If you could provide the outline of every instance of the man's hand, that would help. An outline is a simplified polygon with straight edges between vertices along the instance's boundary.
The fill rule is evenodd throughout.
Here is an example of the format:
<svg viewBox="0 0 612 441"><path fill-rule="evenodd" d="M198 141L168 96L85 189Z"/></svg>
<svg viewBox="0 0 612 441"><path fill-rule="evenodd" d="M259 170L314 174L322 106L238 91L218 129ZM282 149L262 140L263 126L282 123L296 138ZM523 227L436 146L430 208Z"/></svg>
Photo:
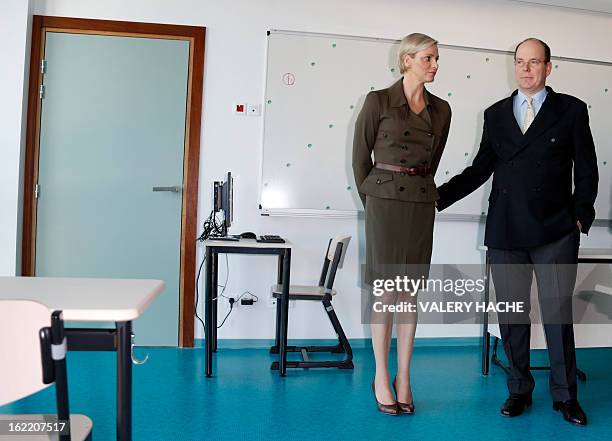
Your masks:
<svg viewBox="0 0 612 441"><path fill-rule="evenodd" d="M582 227L580 221L577 221L577 226L580 232L582 232Z"/></svg>

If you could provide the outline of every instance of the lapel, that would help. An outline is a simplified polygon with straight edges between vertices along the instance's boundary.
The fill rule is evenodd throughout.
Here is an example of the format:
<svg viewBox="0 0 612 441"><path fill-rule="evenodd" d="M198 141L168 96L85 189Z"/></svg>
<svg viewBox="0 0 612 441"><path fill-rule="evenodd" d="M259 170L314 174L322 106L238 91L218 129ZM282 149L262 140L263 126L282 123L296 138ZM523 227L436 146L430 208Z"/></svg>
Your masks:
<svg viewBox="0 0 612 441"><path fill-rule="evenodd" d="M506 159L513 157L528 146L534 141L545 131L553 125L560 118L562 109L560 109L557 95L550 86L545 86L548 92L545 100L528 130L523 134L518 124L514 115L514 98L518 92L516 89L508 98L503 101L501 106L500 125L503 129L506 136L510 139L511 143L504 143L498 147L500 150L500 156Z"/></svg>
<svg viewBox="0 0 612 441"><path fill-rule="evenodd" d="M524 148L536 139L541 134L553 125L561 116L561 111L557 95L552 88L546 86L547 92L548 92L546 98L534 120L525 134L522 140L521 147Z"/></svg>
<svg viewBox="0 0 612 441"><path fill-rule="evenodd" d="M389 98L389 103L391 107L398 108L401 118L405 123L409 117L410 109L404 94L403 85L403 77L390 86L388 90ZM431 129L428 123L421 118L415 115L411 120L411 126L429 132ZM424 98L426 103L427 108L431 111L430 98L427 91L425 90Z"/></svg>
<svg viewBox="0 0 612 441"><path fill-rule="evenodd" d="M501 116L502 126L506 135L510 137L513 145L518 148L521 144L524 136L518 124L514 115L514 97L518 94L518 90L515 90L511 95L511 96L505 99L502 104Z"/></svg>
<svg viewBox="0 0 612 441"><path fill-rule="evenodd" d="M435 99L432 99L432 95L426 89L425 91L426 100L431 122L431 129L433 133L437 136L442 136L445 122L441 114L441 110Z"/></svg>

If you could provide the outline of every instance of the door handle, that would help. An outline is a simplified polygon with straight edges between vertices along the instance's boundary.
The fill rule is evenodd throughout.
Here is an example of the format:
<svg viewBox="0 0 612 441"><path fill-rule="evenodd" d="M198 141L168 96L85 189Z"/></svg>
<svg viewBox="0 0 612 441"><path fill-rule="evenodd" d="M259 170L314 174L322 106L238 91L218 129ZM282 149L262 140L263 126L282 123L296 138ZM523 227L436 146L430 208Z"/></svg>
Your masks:
<svg viewBox="0 0 612 441"><path fill-rule="evenodd" d="M181 191L181 187L179 186L172 186L166 187L160 186L158 187L153 187L152 190L154 192L173 192L178 193Z"/></svg>

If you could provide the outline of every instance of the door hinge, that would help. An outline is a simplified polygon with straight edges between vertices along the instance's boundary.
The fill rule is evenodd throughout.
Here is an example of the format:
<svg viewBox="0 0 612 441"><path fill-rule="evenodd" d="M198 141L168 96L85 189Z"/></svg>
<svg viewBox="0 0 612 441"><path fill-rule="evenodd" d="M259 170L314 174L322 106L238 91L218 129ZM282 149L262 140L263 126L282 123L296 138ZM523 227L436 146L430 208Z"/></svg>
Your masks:
<svg viewBox="0 0 612 441"><path fill-rule="evenodd" d="M41 85L39 91L39 98L42 99L44 98L45 92L45 86L43 85Z"/></svg>
<svg viewBox="0 0 612 441"><path fill-rule="evenodd" d="M38 199L40 192L40 188L39 184L35 184L35 188L34 193L35 199Z"/></svg>
<svg viewBox="0 0 612 441"><path fill-rule="evenodd" d="M47 73L46 72L47 63L45 59L41 60L40 71L41 74Z"/></svg>

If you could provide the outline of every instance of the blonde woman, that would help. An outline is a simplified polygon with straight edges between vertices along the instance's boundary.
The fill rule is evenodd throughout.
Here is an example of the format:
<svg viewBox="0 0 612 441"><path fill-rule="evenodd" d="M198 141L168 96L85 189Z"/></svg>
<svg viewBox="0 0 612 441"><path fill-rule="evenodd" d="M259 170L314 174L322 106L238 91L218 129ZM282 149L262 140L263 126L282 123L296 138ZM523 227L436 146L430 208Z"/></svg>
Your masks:
<svg viewBox="0 0 612 441"><path fill-rule="evenodd" d="M378 281L401 275L416 277L428 274L432 248L435 201L439 198L434 181L434 175L445 146L450 126L451 112L449 104L426 90L425 85L434 81L438 68L438 42L425 34L414 33L405 37L399 45L398 64L403 77L389 88L371 92L367 96L356 122L352 163L354 175L365 210L366 252L365 285L371 287ZM393 312L373 312L370 317L373 349L376 365L376 372L372 386L378 410L383 413L393 415L414 413L414 405L410 382L410 364L416 327L416 315L397 321L397 374L393 382L395 397L391 387L388 360L393 321ZM408 292L386 291L384 295L385 303L415 300Z"/></svg>

